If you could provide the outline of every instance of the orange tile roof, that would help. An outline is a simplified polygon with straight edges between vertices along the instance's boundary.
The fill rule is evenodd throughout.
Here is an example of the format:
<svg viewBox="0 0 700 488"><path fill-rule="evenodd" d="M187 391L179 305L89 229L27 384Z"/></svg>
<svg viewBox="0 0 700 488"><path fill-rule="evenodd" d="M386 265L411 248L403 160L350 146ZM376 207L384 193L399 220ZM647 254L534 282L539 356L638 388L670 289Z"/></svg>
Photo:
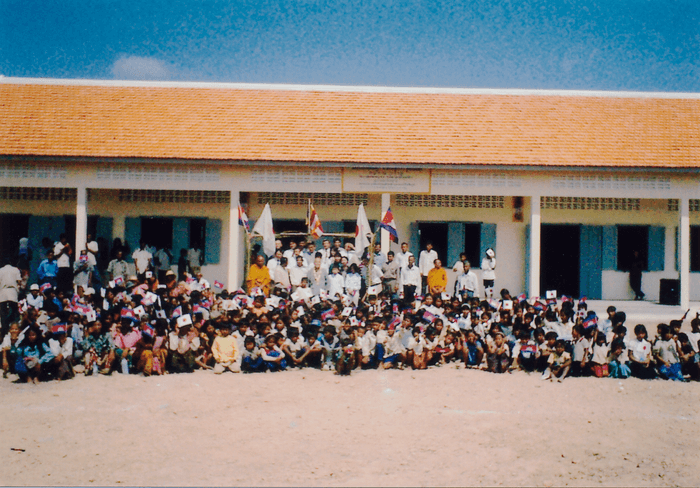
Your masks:
<svg viewBox="0 0 700 488"><path fill-rule="evenodd" d="M370 163L484 164L685 168L700 167L700 99L520 95L383 93L215 88L53 85L0 83L0 155L114 158L176 158L180 159Z"/></svg>

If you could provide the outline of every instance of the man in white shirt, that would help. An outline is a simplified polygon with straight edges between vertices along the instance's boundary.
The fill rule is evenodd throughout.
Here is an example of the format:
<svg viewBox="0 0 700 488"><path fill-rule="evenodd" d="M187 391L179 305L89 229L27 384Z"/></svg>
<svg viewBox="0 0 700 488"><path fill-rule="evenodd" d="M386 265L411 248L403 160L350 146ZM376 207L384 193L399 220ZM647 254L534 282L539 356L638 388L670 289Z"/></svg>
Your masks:
<svg viewBox="0 0 700 488"><path fill-rule="evenodd" d="M302 278L306 278L308 275L308 269L304 265L304 258L300 255L296 257L296 265L289 269L290 282L293 290L300 286Z"/></svg>
<svg viewBox="0 0 700 488"><path fill-rule="evenodd" d="M376 243L374 247L374 256L373 263L382 268L387 261L387 257L381 250L381 245L380 243Z"/></svg>
<svg viewBox="0 0 700 488"><path fill-rule="evenodd" d="M283 256L283 254L281 250L280 249L276 249L274 256L270 259L268 260L267 265L269 271L271 276L275 275L274 274L274 270L277 268L276 267L280 265L280 261Z"/></svg>
<svg viewBox="0 0 700 488"><path fill-rule="evenodd" d="M322 264L327 270L331 263L330 257L331 259L331 243L329 239L324 239L322 242L322 247L319 251L322 255Z"/></svg>
<svg viewBox="0 0 700 488"><path fill-rule="evenodd" d="M401 269L401 280L404 296L404 300L407 302L412 303L414 300L416 290L419 290L421 286L421 274L419 268L415 266L415 258L412 254L408 259L408 265Z"/></svg>
<svg viewBox="0 0 700 488"><path fill-rule="evenodd" d="M193 275L196 275L200 272L203 261L202 258L202 250L195 246L187 251L187 258L188 264Z"/></svg>
<svg viewBox="0 0 700 488"><path fill-rule="evenodd" d="M0 316L2 320L2 330L3 336L9 329L9 324L18 318L18 298L20 286L22 279L19 269L11 265L7 257L4 267L0 268Z"/></svg>
<svg viewBox="0 0 700 488"><path fill-rule="evenodd" d="M350 242L345 243L345 252L344 256L346 256L348 260L348 266L355 264L360 265L360 258L355 251L354 245Z"/></svg>
<svg viewBox="0 0 700 488"><path fill-rule="evenodd" d="M291 266L295 261L295 250L297 246L297 242L293 240L290 240L289 245L289 249L285 250L283 253L283 257L286 257Z"/></svg>
<svg viewBox="0 0 700 488"><path fill-rule="evenodd" d="M58 267L57 282L57 289L64 292L68 292L72 290L73 280L73 274L70 262L70 257L72 254L72 248L68 242L65 234L60 234L59 241L54 243L54 255L56 259Z"/></svg>
<svg viewBox="0 0 700 488"><path fill-rule="evenodd" d="M399 268L405 268L408 264L408 260L409 256L414 256L409 250L408 243L404 242L401 244L401 252L395 254L395 260L398 262Z"/></svg>
<svg viewBox="0 0 700 488"><path fill-rule="evenodd" d="M141 240L140 244L140 248L134 251L132 255L135 265L137 275L142 275L150 268L152 261L152 254L146 250L145 242Z"/></svg>
<svg viewBox="0 0 700 488"><path fill-rule="evenodd" d="M165 274L169 271L171 267L172 255L169 249L164 247L160 249L156 252L154 256L157 263L156 269L159 282L164 283L165 281Z"/></svg>
<svg viewBox="0 0 700 488"><path fill-rule="evenodd" d="M419 267L422 278L422 282L423 288L427 290L427 278L429 273L434 267L434 263L438 256L437 252L433 250L433 246L431 242L427 242L426 246L426 250L421 251L419 259Z"/></svg>
<svg viewBox="0 0 700 488"><path fill-rule="evenodd" d="M477 295L478 285L478 279L475 273L471 269L469 261L464 260L461 264L464 272L457 277L457 292L464 298L471 298Z"/></svg>

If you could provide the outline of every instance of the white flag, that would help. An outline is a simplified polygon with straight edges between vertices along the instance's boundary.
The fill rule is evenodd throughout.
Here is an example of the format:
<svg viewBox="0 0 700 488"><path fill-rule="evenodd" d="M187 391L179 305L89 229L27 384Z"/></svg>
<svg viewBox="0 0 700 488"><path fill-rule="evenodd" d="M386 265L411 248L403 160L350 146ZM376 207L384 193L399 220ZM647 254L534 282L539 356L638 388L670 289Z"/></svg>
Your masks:
<svg viewBox="0 0 700 488"><path fill-rule="evenodd" d="M273 256L275 252L275 237L270 207L269 204L266 204L250 235L258 235L263 237L263 251L268 256Z"/></svg>
<svg viewBox="0 0 700 488"><path fill-rule="evenodd" d="M373 233L367 218L363 204L360 204L358 212L355 235L355 252L359 259L362 255L365 249L370 245L370 240Z"/></svg>

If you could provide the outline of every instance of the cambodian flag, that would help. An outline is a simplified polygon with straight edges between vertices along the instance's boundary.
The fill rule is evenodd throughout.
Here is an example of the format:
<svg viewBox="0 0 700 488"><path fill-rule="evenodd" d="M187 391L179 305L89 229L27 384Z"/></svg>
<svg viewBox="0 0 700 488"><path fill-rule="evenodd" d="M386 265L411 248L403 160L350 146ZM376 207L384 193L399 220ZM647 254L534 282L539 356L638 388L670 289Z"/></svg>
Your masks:
<svg viewBox="0 0 700 488"><path fill-rule="evenodd" d="M114 278L114 282L116 286L120 286L124 284L124 280L123 276L118 276Z"/></svg>
<svg viewBox="0 0 700 488"><path fill-rule="evenodd" d="M435 321L437 317L432 313L428 311L426 311L423 315L423 319L431 323Z"/></svg>
<svg viewBox="0 0 700 488"><path fill-rule="evenodd" d="M401 324L401 320L400 317L397 316L392 319L392 320L388 325L388 329L396 328L397 327Z"/></svg>
<svg viewBox="0 0 700 488"><path fill-rule="evenodd" d="M179 306L175 308L172 313L172 318L176 318L182 316L182 308L183 307Z"/></svg>
<svg viewBox="0 0 700 488"><path fill-rule="evenodd" d="M585 296L583 296L579 298L579 304L586 303L587 299L587 297Z"/></svg>
<svg viewBox="0 0 700 488"><path fill-rule="evenodd" d="M135 320L137 320L136 314L135 314L133 310L126 308L122 308L121 313L121 317L123 318L127 318Z"/></svg>
<svg viewBox="0 0 700 488"><path fill-rule="evenodd" d="M527 298L526 294L524 293L523 293L517 296L517 302L519 303L526 300Z"/></svg>
<svg viewBox="0 0 700 488"><path fill-rule="evenodd" d="M39 288L42 293L51 288L53 288L52 287L51 283L45 283L41 285L40 288Z"/></svg>
<svg viewBox="0 0 700 488"><path fill-rule="evenodd" d="M383 217L379 225L382 229L387 231L390 235L390 239L395 242L398 242L398 236L397 229L391 209L389 207Z"/></svg>
<svg viewBox="0 0 700 488"><path fill-rule="evenodd" d="M238 211L239 225L242 225L248 233L250 232L249 221L247 216L239 202L238 207Z"/></svg>
<svg viewBox="0 0 700 488"><path fill-rule="evenodd" d="M582 325L587 329L597 326L597 316L593 314L592 314L588 316L583 320Z"/></svg>
<svg viewBox="0 0 700 488"><path fill-rule="evenodd" d="M74 312L84 316L87 316L88 313L92 311L92 309L90 306L79 303L77 303L72 307Z"/></svg>
<svg viewBox="0 0 700 488"><path fill-rule="evenodd" d="M214 286L219 289L224 289L224 284L222 282L215 280L214 281Z"/></svg>
<svg viewBox="0 0 700 488"><path fill-rule="evenodd" d="M323 321L327 320L330 318L335 317L335 313L334 309L329 309L321 314L321 317Z"/></svg>

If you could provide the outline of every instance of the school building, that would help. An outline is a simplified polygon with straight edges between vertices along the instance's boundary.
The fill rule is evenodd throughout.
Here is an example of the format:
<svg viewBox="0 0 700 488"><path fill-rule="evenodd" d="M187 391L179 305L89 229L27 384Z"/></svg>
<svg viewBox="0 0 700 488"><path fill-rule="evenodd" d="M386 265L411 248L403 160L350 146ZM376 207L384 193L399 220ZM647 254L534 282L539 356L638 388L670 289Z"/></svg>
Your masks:
<svg viewBox="0 0 700 488"><path fill-rule="evenodd" d="M33 269L39 264L41 241L67 231L81 249L88 230L108 247L117 236L136 249L140 238L172 249L175 263L180 249L198 246L204 249L204 274L233 288L242 282L245 231L237 223L237 206L240 201L254 220L270 202L276 230L305 230L306 203L311 199L327 232L354 231L358 204L365 204L369 219L377 221L390 205L400 234L416 255L430 239L449 268L464 250L476 269L487 247L496 249L496 287L540 296L546 290L594 299L632 299L627 273L636 250L645 266L642 288L650 300L659 300L661 285L679 290L681 306L700 299L700 94L403 88L156 82L133 82L0 78L0 254L13 255L20 237L28 236L34 249ZM382 231L382 248L399 250Z"/></svg>

